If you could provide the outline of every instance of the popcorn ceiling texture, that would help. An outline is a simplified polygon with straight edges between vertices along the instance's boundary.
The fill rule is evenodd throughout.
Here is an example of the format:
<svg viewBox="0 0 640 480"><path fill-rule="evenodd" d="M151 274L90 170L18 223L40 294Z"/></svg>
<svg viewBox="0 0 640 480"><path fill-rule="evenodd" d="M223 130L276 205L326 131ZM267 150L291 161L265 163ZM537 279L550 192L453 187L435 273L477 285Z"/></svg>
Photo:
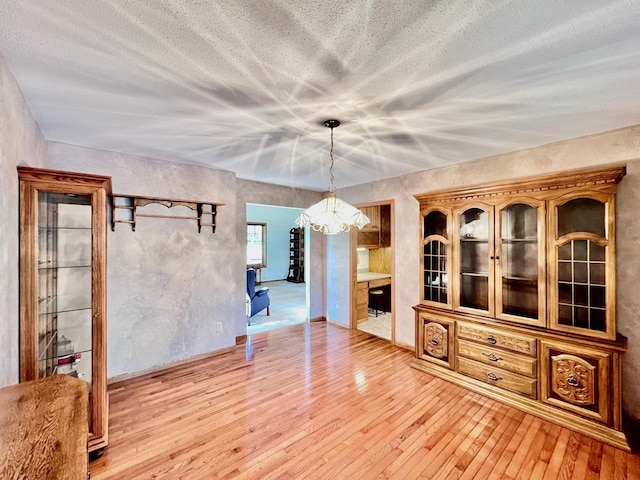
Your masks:
<svg viewBox="0 0 640 480"><path fill-rule="evenodd" d="M609 130L638 123L640 72L640 2L631 0L609 2L515 1L479 1L459 2L416 0L247 1L243 0L214 1L42 0L0 2L0 48L47 140L160 159L211 166L236 172L240 178L325 191L328 187L328 130L320 124L329 117L344 122L336 131L336 184L339 188Z"/></svg>

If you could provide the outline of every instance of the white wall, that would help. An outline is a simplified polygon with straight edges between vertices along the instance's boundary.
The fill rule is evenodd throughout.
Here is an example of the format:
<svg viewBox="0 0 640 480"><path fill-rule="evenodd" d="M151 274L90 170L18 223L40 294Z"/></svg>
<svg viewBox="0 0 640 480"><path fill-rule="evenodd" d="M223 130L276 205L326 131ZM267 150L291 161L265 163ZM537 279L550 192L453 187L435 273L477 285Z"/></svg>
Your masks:
<svg viewBox="0 0 640 480"><path fill-rule="evenodd" d="M0 55L0 273L0 340L0 387L18 382L19 376L19 329L18 296L19 229L18 220L19 198L19 186L16 165L42 166L44 162L46 143L44 138L27 107L19 88L2 55Z"/></svg>
<svg viewBox="0 0 640 480"><path fill-rule="evenodd" d="M267 224L267 267L262 269L260 275L261 281L266 281L283 280L287 278L289 270L290 254L290 237L289 233L291 228L296 228L295 220L303 210L301 209L263 205L247 204L247 222L259 222Z"/></svg>
<svg viewBox="0 0 640 480"><path fill-rule="evenodd" d="M623 361L623 406L633 417L640 418L640 383L636 381L640 374L640 298L637 292L637 271L640 264L640 217L637 212L640 198L640 125L479 160L340 190L342 199L351 203L367 203L390 199L395 199L394 225L396 234L394 240L396 327L395 335L398 343L414 347L414 313L411 307L419 302L420 296L419 250L420 232L418 203L412 195L426 192L475 185L482 183L588 167L604 164L626 162L627 174L618 187L617 217L618 330L628 338L629 349ZM342 253L332 253L327 261L330 266L341 261Z"/></svg>
<svg viewBox="0 0 640 480"><path fill-rule="evenodd" d="M327 276L328 280L327 293L327 320L350 328L351 304L350 300L351 290L351 242L349 233L344 232L339 234L327 236Z"/></svg>

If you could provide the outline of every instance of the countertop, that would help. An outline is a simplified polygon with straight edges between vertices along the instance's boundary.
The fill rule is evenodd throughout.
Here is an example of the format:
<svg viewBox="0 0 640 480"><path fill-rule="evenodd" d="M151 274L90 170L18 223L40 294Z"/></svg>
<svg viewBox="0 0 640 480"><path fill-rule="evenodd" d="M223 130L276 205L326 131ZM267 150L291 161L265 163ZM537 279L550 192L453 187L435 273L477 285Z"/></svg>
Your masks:
<svg viewBox="0 0 640 480"><path fill-rule="evenodd" d="M363 282L381 279L387 278L391 278L391 275L386 273L368 272L359 272L361 273L357 273L357 282Z"/></svg>

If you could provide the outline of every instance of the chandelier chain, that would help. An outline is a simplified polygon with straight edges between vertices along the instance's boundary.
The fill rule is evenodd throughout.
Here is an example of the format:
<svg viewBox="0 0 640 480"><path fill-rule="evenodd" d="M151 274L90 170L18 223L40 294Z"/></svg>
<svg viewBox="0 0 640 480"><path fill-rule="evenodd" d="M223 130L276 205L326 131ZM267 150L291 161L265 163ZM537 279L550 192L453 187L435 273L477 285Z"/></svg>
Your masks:
<svg viewBox="0 0 640 480"><path fill-rule="evenodd" d="M335 191L334 180L334 153L333 126L331 129L331 134L330 157L330 166L329 170L330 174L330 192L334 192Z"/></svg>

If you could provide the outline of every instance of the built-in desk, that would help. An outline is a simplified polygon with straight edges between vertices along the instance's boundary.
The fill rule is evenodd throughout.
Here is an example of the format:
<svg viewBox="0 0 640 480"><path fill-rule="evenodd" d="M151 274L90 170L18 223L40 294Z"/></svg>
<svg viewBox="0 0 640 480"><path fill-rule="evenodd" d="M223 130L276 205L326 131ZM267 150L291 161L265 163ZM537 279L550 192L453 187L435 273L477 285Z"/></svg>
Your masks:
<svg viewBox="0 0 640 480"><path fill-rule="evenodd" d="M367 272L358 272L357 275L357 282L366 282L378 280L383 279L390 279L391 275L387 273Z"/></svg>
<svg viewBox="0 0 640 480"><path fill-rule="evenodd" d="M368 317L369 299L369 289L374 288L382 288L387 293L385 296L385 311L391 311L391 292L390 288L391 282L391 275L386 273L370 272L357 272L357 290L356 294L357 316L357 322L366 321Z"/></svg>
<svg viewBox="0 0 640 480"><path fill-rule="evenodd" d="M65 375L55 375L45 378L5 387L0 390L0 479L87 480L88 396L87 382Z"/></svg>

